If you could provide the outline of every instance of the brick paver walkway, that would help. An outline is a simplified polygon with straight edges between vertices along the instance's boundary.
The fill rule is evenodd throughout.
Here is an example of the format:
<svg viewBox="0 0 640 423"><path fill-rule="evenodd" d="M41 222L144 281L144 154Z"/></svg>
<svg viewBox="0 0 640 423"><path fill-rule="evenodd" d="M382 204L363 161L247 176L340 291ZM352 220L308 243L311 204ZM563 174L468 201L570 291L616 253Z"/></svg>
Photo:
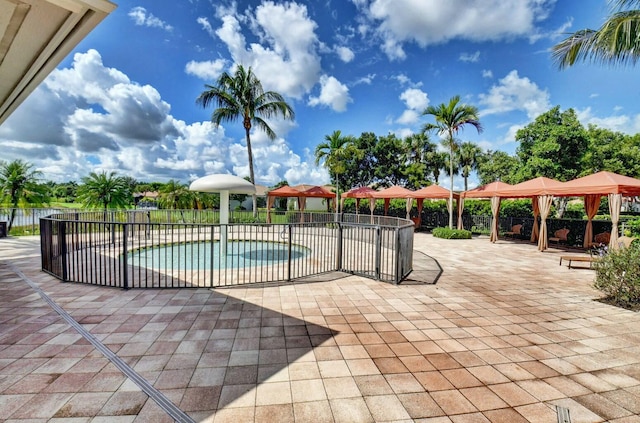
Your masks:
<svg viewBox="0 0 640 423"><path fill-rule="evenodd" d="M558 266L559 251L538 252L532 244L507 242L489 243L487 239L441 240L419 232L415 238L416 258L411 282L398 286L347 275L326 281L208 290L121 290L65 284L40 271L37 238L0 238L0 418L7 422L280 422L522 422L557 422L556 405L568 409L572 422L640 422L640 315L595 301L599 293L592 288L593 271ZM423 253L436 259L443 272L434 285L434 262Z"/></svg>

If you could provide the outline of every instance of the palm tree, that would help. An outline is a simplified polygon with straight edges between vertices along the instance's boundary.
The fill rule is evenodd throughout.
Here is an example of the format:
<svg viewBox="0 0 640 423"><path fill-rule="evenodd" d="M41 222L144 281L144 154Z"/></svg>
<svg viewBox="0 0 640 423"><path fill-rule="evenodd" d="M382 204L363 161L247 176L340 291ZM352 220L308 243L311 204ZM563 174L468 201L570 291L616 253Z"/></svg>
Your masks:
<svg viewBox="0 0 640 423"><path fill-rule="evenodd" d="M11 207L11 211L7 230L10 231L14 221L18 207L34 206L39 207L46 204L49 200L46 186L38 182L41 176L41 172L33 169L33 165L21 160L16 160L11 162L0 161L0 204L7 204Z"/></svg>
<svg viewBox="0 0 640 423"><path fill-rule="evenodd" d="M293 110L286 102L281 94L271 91L264 91L261 83L250 68L245 69L242 65L238 65L233 76L226 72L220 76L215 86L206 84L206 90L197 98L196 103L206 108L213 104L217 107L211 115L211 121L217 126L224 122L234 122L242 118L247 146L251 184L255 184L255 180L252 150L250 136L250 131L253 125L263 130L272 141L276 138L276 134L264 119L280 116L286 119L294 120L295 115ZM254 218L257 217L257 196L253 194L253 208Z"/></svg>
<svg viewBox="0 0 640 423"><path fill-rule="evenodd" d="M598 30L584 29L574 33L553 47L552 57L560 69L574 65L577 61L586 61L599 62L603 64L635 64L640 56L640 10L625 10L629 7L640 7L640 0L611 0L612 7L610 16Z"/></svg>
<svg viewBox="0 0 640 423"><path fill-rule="evenodd" d="M159 191L158 201L161 207L168 209L179 209L192 208L195 202L195 197L193 192L189 190L186 184L183 184L178 181L172 179L165 184Z"/></svg>
<svg viewBox="0 0 640 423"><path fill-rule="evenodd" d="M457 151L457 159L460 170L464 180L464 190L468 191L468 178L472 170L476 170L478 165L479 159L483 151L475 144L471 142L463 142Z"/></svg>
<svg viewBox="0 0 640 423"><path fill-rule="evenodd" d="M449 149L450 201L451 206L453 203L453 195L454 151L457 145L457 141L455 137L459 131L467 125L473 125L480 134L482 131L482 126L479 120L478 113L478 109L474 106L460 103L460 96L455 96L450 99L448 104L441 104L437 106L429 106L423 111L422 115L432 115L435 119L435 123L428 123L423 126L423 132L437 130L440 136L444 137L443 141ZM449 227L453 229L453 206L449 207Z"/></svg>
<svg viewBox="0 0 640 423"><path fill-rule="evenodd" d="M131 204L132 200L132 195L127 178L117 176L115 172L106 173L106 172L99 173L91 172L88 177L82 177L82 184L78 189L78 200L82 203L84 207L101 207L105 212L109 208L125 208Z"/></svg>
<svg viewBox="0 0 640 423"><path fill-rule="evenodd" d="M427 168L433 177L435 185L439 185L439 178L441 170L446 169L448 160L448 153L434 150L427 153L426 157L427 161Z"/></svg>
<svg viewBox="0 0 640 423"><path fill-rule="evenodd" d="M317 146L315 150L316 165L319 165L322 160L324 162L324 166L329 172L331 179L335 181L336 185L336 214L338 213L339 197L339 175L345 172L346 168L346 158L356 156L360 153L354 145L355 139L351 136L342 136L341 131L337 130L330 135L325 135L325 141Z"/></svg>

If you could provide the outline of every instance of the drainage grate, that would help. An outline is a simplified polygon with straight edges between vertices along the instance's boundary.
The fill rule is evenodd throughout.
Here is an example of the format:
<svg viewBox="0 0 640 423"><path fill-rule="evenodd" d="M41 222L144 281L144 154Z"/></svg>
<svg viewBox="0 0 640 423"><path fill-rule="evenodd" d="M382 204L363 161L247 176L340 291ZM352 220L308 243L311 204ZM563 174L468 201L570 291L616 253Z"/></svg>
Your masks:
<svg viewBox="0 0 640 423"><path fill-rule="evenodd" d="M560 423L571 423L570 414L569 409L564 407L558 406L556 406L557 416L557 422Z"/></svg>

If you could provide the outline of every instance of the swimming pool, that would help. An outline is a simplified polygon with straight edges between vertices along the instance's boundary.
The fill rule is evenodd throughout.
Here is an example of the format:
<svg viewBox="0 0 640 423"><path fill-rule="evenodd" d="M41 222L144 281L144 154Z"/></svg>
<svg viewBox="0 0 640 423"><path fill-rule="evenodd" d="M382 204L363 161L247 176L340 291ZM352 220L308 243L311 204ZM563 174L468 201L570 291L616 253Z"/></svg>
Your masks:
<svg viewBox="0 0 640 423"><path fill-rule="evenodd" d="M291 260L299 259L305 256L311 251L307 248L293 244L289 254L289 245L285 243L258 241L228 241L225 256L220 251L220 242L201 241L175 244L167 244L134 250L128 253L128 264L154 269L173 268L183 270L202 269L218 269L241 268L259 266L288 261L290 253Z"/></svg>

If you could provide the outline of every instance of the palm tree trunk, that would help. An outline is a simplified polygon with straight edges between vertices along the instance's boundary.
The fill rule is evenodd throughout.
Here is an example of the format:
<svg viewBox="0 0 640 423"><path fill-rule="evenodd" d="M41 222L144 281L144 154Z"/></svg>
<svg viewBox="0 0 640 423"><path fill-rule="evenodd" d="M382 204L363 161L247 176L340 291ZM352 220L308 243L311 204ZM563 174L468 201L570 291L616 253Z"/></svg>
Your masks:
<svg viewBox="0 0 640 423"><path fill-rule="evenodd" d="M250 173L250 179L251 183L255 185L255 180L252 151L250 137L250 128L246 128L246 140L247 146L249 167ZM256 193L252 193L252 197L253 215L254 219L257 218L257 197Z"/></svg>
<svg viewBox="0 0 640 423"><path fill-rule="evenodd" d="M450 132L450 161L449 165L450 175L450 183L449 206L449 228L453 230L453 189L454 185L453 180L453 136Z"/></svg>

